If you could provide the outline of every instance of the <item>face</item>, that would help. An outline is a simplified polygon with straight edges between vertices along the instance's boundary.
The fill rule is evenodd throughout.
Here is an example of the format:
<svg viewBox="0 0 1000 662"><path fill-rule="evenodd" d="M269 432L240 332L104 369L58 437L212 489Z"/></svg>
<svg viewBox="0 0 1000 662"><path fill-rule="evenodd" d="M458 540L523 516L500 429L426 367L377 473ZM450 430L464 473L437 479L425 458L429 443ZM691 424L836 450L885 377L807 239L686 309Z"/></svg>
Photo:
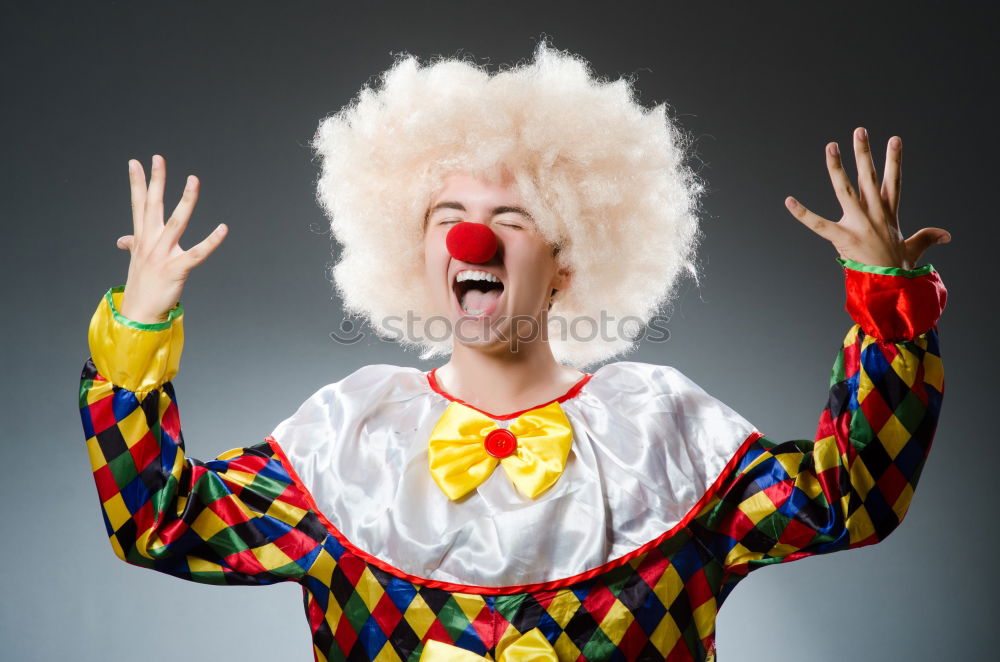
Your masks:
<svg viewBox="0 0 1000 662"><path fill-rule="evenodd" d="M569 271L559 267L555 259L553 246L544 239L510 179L498 184L489 183L467 174L454 174L445 178L443 186L429 204L424 233L425 280L437 306L437 313L447 318L455 335L454 343L473 344L495 344L517 333L524 343L528 318L534 319L536 331L549 304L552 291L566 288L569 284ZM498 247L495 255L485 263L464 262L451 256L446 246L446 235L456 224L463 221L484 224L496 234Z"/></svg>

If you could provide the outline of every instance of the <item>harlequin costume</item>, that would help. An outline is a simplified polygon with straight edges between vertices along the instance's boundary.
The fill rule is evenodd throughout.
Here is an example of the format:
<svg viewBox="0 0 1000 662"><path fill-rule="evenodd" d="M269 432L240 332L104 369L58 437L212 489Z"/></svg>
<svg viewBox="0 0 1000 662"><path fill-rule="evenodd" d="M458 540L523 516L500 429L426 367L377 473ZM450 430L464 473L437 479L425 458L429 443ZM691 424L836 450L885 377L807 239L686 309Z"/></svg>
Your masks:
<svg viewBox="0 0 1000 662"><path fill-rule="evenodd" d="M814 441L776 442L671 367L626 361L611 362L588 374L563 396L525 411L501 414L478 411L439 388L432 371L388 365L369 365L318 391L261 442L204 462L187 457L172 379L177 373L183 341L183 309L179 303L162 324L139 324L117 313L124 288L110 288L93 315L80 392L82 422L110 541L115 553L127 562L193 581L218 584L301 583L316 660L714 660L715 615L735 585L753 569L818 554L870 545L884 539L905 516L936 429L944 386L936 324L947 294L932 265L906 270L838 260L844 268L848 310L854 321L835 358L827 404L820 416Z"/></svg>

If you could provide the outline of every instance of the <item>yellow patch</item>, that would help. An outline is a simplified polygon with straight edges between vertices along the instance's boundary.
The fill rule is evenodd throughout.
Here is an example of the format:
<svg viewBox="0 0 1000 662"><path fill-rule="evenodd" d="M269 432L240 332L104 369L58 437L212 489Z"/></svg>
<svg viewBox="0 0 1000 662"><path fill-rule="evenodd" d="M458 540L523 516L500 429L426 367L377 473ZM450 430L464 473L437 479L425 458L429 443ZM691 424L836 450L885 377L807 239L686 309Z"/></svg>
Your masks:
<svg viewBox="0 0 1000 662"><path fill-rule="evenodd" d="M566 626L579 609L580 601L570 590L560 590L547 608L547 612L552 619L562 628Z"/></svg>
<svg viewBox="0 0 1000 662"><path fill-rule="evenodd" d="M714 596L695 610L693 615L700 638L705 639L714 633L715 622L717 614L717 606Z"/></svg>
<svg viewBox="0 0 1000 662"><path fill-rule="evenodd" d="M877 433L879 439L892 459L896 458L898 454L911 438L911 434L899 420L895 415L892 415Z"/></svg>
<svg viewBox="0 0 1000 662"><path fill-rule="evenodd" d="M428 606L418 592L404 613L404 618L414 631L417 636L422 639L436 619L435 615L432 609Z"/></svg>
<svg viewBox="0 0 1000 662"><path fill-rule="evenodd" d="M599 625L601 629L610 640L617 646L628 628L634 620L634 616L631 613L619 600L615 599L611 608Z"/></svg>
<svg viewBox="0 0 1000 662"><path fill-rule="evenodd" d="M114 531L120 529L125 523L131 519L131 514L124 502L120 493L116 493L103 504L105 511Z"/></svg>

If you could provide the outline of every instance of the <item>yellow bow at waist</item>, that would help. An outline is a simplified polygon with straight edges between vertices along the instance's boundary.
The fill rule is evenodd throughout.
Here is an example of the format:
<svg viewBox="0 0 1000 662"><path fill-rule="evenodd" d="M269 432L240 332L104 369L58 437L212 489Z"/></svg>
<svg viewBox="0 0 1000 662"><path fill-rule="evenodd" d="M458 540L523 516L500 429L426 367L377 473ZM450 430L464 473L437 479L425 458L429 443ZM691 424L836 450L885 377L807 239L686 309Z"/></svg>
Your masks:
<svg viewBox="0 0 1000 662"><path fill-rule="evenodd" d="M497 662L559 662L554 649L539 629L535 628L523 634L504 649L497 658ZM432 640L427 640L418 662L481 662L487 658L453 645Z"/></svg>
<svg viewBox="0 0 1000 662"><path fill-rule="evenodd" d="M457 500L469 493L490 476L499 463L519 491L534 499L553 485L564 471L572 441L572 426L558 402L554 403L522 413L505 429L500 427L495 420L458 401L450 404L432 431L428 449L430 471L434 480L450 499Z"/></svg>

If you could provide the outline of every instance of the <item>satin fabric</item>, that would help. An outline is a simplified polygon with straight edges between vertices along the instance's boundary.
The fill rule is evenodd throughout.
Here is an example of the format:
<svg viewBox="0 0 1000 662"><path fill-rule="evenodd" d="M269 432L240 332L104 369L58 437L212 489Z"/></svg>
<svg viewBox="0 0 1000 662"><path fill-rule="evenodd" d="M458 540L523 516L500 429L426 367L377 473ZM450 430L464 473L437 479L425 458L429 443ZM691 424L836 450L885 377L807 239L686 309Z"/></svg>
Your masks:
<svg viewBox="0 0 1000 662"><path fill-rule="evenodd" d="M94 363L101 375L127 390L135 392L148 392L171 380L177 374L184 341L183 318L183 308L179 302L168 314L168 318L164 322L150 324L133 321L121 315L119 309L124 293L124 286L111 287L103 297L92 317L88 332L88 340Z"/></svg>
<svg viewBox="0 0 1000 662"><path fill-rule="evenodd" d="M320 388L272 433L326 518L356 547L406 573L438 581L496 587L551 581L573 576L619 558L668 531L693 508L743 442L756 428L672 367L623 361L602 365L576 395L559 403L573 428L573 442L562 478L535 500L523 495L497 470L459 502L452 501L438 488L429 471L428 443L433 429L452 400L431 388L426 373L415 368L378 364L365 366L337 382Z"/></svg>
<svg viewBox="0 0 1000 662"><path fill-rule="evenodd" d="M539 628L533 628L522 635L508 645L502 650L497 658L497 662L558 662L558 657L555 650L546 638ZM434 640L428 640L425 645L420 657L420 662L479 662L490 659L450 644Z"/></svg>
<svg viewBox="0 0 1000 662"><path fill-rule="evenodd" d="M845 309L867 334L885 340L896 341L915 337L929 330L942 313L947 301L947 291L939 275L931 264L927 264L916 269L872 266L841 258L836 259L844 268L847 295ZM900 275L911 280L906 287L900 287L898 280Z"/></svg>
<svg viewBox="0 0 1000 662"><path fill-rule="evenodd" d="M557 402L525 412L512 421L502 423L462 403L452 401L432 431L428 445L429 469L436 483L451 500L459 500L488 478L499 464L513 484L524 494L534 499L557 481L564 470L572 441L572 426ZM517 447L514 453L501 459L494 457L487 450L484 443L489 432L505 426L516 438Z"/></svg>

